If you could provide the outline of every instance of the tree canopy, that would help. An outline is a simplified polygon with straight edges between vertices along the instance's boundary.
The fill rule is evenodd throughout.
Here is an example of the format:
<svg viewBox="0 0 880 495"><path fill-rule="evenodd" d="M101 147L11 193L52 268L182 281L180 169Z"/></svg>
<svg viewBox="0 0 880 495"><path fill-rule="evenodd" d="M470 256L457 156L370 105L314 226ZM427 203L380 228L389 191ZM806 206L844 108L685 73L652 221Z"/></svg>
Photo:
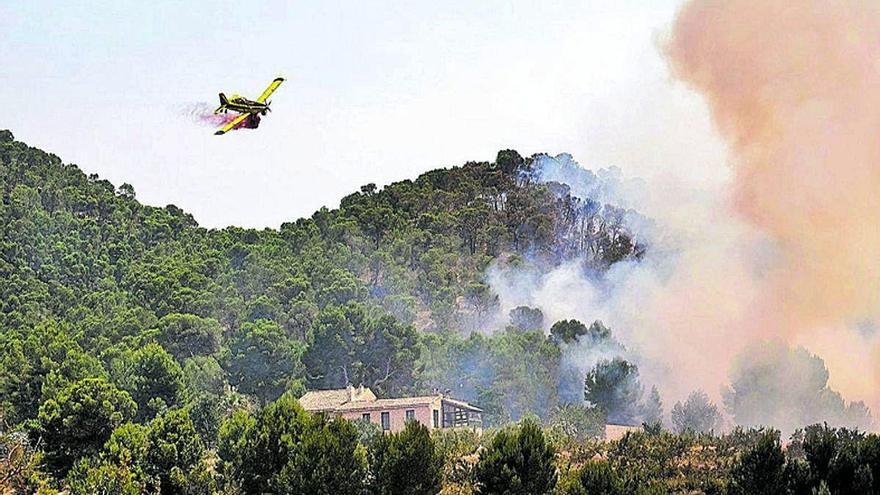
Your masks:
<svg viewBox="0 0 880 495"><path fill-rule="evenodd" d="M82 457L98 453L115 428L133 418L137 410L137 405L129 394L116 388L112 383L100 378L86 378L70 385L59 392L57 396L46 401L40 408L36 433L43 442L48 467L60 475L66 474L76 461Z"/></svg>
<svg viewBox="0 0 880 495"><path fill-rule="evenodd" d="M555 450L546 440L538 424L534 420L526 419L518 427L504 429L495 434L491 444L481 455L475 471L477 486L476 493L483 495L499 495L503 494L518 495L541 495L548 494L556 486L557 476L553 461Z"/></svg>

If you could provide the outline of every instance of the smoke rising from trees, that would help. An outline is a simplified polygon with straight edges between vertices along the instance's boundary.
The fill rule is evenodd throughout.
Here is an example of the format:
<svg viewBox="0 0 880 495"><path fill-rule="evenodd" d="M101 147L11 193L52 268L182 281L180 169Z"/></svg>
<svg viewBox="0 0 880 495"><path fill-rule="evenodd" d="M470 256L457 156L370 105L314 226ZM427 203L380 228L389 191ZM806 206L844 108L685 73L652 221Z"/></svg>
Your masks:
<svg viewBox="0 0 880 495"><path fill-rule="evenodd" d="M567 155L536 157L532 180L566 183L573 195L624 208L623 226L648 246L642 256L616 263L598 277L588 256L558 264L550 269L496 264L487 276L503 311L522 304L542 309L548 325L563 318L603 319L635 357L644 383L657 384L667 401L683 400L693 390L704 389L715 403L722 402L721 391L744 371L741 363L762 357L754 351L762 342L779 342L780 356L800 353L799 346L817 355L828 374L827 382L815 387L880 409L880 345L876 329L880 288L880 203L880 141L880 108L876 88L880 86L880 6L866 1L808 2L795 8L781 0L767 2L698 0L685 4L663 44L674 75L704 95L720 135L727 141L732 174L723 188L685 186L686 181L667 177L661 184L629 180L613 169L595 173L582 169ZM784 396L762 395L769 408L754 411L748 423L772 423L789 409ZM800 416L852 424L865 420L831 412L816 399L814 409ZM784 374L771 369L768 375L783 380Z"/></svg>

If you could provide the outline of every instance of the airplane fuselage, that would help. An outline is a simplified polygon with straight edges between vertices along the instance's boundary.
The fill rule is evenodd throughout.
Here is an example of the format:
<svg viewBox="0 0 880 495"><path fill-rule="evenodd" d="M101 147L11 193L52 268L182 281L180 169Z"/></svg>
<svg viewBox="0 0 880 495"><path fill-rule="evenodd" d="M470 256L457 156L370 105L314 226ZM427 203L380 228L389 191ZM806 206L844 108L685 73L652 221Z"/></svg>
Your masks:
<svg viewBox="0 0 880 495"><path fill-rule="evenodd" d="M240 96L234 95L222 102L220 107L215 110L215 113L225 113L231 110L232 111L240 113L265 114L268 107L267 103L250 100Z"/></svg>

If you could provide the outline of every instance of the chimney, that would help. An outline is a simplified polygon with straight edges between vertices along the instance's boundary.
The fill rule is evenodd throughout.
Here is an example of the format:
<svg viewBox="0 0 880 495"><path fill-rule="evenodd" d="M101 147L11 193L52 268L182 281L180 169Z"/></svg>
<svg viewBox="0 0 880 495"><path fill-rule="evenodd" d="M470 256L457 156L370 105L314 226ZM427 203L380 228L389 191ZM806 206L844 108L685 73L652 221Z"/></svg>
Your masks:
<svg viewBox="0 0 880 495"><path fill-rule="evenodd" d="M348 397L348 401L353 401L354 399L355 390L353 386L349 383L346 388Z"/></svg>

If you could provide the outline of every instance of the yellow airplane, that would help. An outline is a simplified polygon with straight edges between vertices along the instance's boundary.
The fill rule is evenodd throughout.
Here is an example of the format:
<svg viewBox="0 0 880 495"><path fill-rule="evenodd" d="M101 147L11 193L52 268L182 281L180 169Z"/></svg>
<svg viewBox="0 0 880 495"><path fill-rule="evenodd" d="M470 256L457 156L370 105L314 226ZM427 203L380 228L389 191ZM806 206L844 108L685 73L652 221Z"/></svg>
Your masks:
<svg viewBox="0 0 880 495"><path fill-rule="evenodd" d="M226 113L230 110L240 113L237 117L215 132L215 135L222 135L230 130L242 127L247 128L258 128L261 115L265 116L267 112L271 111L270 107L271 101L267 101L268 97L277 89L284 80L282 77L277 77L270 84L262 94L255 100L250 100L239 95L233 95L228 98L222 93L219 94L220 102L220 106L215 110L214 114Z"/></svg>

